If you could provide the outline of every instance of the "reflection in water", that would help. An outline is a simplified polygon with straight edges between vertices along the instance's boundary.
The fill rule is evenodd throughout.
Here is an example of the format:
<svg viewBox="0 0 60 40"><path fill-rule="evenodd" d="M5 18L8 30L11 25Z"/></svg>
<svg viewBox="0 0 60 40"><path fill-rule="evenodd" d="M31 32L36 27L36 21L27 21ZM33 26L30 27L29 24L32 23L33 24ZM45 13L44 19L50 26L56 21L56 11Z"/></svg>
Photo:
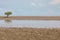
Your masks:
<svg viewBox="0 0 60 40"><path fill-rule="evenodd" d="M12 23L12 20L3 20L7 23Z"/></svg>
<svg viewBox="0 0 60 40"><path fill-rule="evenodd" d="M33 28L60 28L60 21L56 20L0 20L0 27L10 27L8 28L13 27L19 27L22 28L20 27L24 28L22 27Z"/></svg>

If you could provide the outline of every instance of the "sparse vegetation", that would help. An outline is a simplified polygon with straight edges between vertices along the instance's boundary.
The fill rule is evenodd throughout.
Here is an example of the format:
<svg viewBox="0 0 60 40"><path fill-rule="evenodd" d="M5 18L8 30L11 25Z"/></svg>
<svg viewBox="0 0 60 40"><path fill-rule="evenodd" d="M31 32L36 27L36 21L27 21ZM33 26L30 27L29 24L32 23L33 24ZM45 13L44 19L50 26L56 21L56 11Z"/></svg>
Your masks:
<svg viewBox="0 0 60 40"><path fill-rule="evenodd" d="M6 14L8 19L9 15L11 15L13 13L11 12L5 12L5 16Z"/></svg>

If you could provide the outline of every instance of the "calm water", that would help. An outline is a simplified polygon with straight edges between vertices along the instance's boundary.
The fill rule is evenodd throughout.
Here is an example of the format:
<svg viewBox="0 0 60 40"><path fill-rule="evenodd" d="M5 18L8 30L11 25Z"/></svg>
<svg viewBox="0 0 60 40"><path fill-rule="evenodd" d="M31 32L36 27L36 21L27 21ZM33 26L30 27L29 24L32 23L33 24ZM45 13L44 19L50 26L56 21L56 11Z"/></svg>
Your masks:
<svg viewBox="0 0 60 40"><path fill-rule="evenodd" d="M17 28L21 27L24 28L22 27L33 28L60 28L60 21L56 20L0 20L0 27L8 27L6 28L13 27L17 27Z"/></svg>

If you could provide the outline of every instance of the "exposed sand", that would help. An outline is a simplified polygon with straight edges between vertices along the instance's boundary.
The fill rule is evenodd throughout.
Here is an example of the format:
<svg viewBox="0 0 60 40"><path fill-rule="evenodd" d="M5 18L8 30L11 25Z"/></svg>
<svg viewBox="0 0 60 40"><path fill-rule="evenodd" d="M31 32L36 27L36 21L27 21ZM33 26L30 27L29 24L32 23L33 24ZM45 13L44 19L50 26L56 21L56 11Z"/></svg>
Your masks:
<svg viewBox="0 0 60 40"><path fill-rule="evenodd" d="M0 28L0 40L60 40L60 29L53 29L41 28Z"/></svg>
<svg viewBox="0 0 60 40"><path fill-rule="evenodd" d="M9 18L6 18L6 16L0 16L0 20L60 20L60 16L9 16Z"/></svg>
<svg viewBox="0 0 60 40"><path fill-rule="evenodd" d="M60 40L60 29L56 29L58 28L54 29L41 28L0 28L0 40ZM5 16L0 16L0 20L60 20L60 16L49 16L51 17L47 16L12 16L8 18L4 17Z"/></svg>

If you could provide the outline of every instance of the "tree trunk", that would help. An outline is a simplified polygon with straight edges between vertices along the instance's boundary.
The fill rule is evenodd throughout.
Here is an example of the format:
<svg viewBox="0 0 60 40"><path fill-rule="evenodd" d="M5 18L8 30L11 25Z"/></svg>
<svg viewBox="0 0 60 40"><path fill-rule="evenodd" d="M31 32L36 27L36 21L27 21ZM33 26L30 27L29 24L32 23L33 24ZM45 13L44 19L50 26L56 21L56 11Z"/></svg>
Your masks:
<svg viewBox="0 0 60 40"><path fill-rule="evenodd" d="M8 17L10 15L7 15L7 19Z"/></svg>

